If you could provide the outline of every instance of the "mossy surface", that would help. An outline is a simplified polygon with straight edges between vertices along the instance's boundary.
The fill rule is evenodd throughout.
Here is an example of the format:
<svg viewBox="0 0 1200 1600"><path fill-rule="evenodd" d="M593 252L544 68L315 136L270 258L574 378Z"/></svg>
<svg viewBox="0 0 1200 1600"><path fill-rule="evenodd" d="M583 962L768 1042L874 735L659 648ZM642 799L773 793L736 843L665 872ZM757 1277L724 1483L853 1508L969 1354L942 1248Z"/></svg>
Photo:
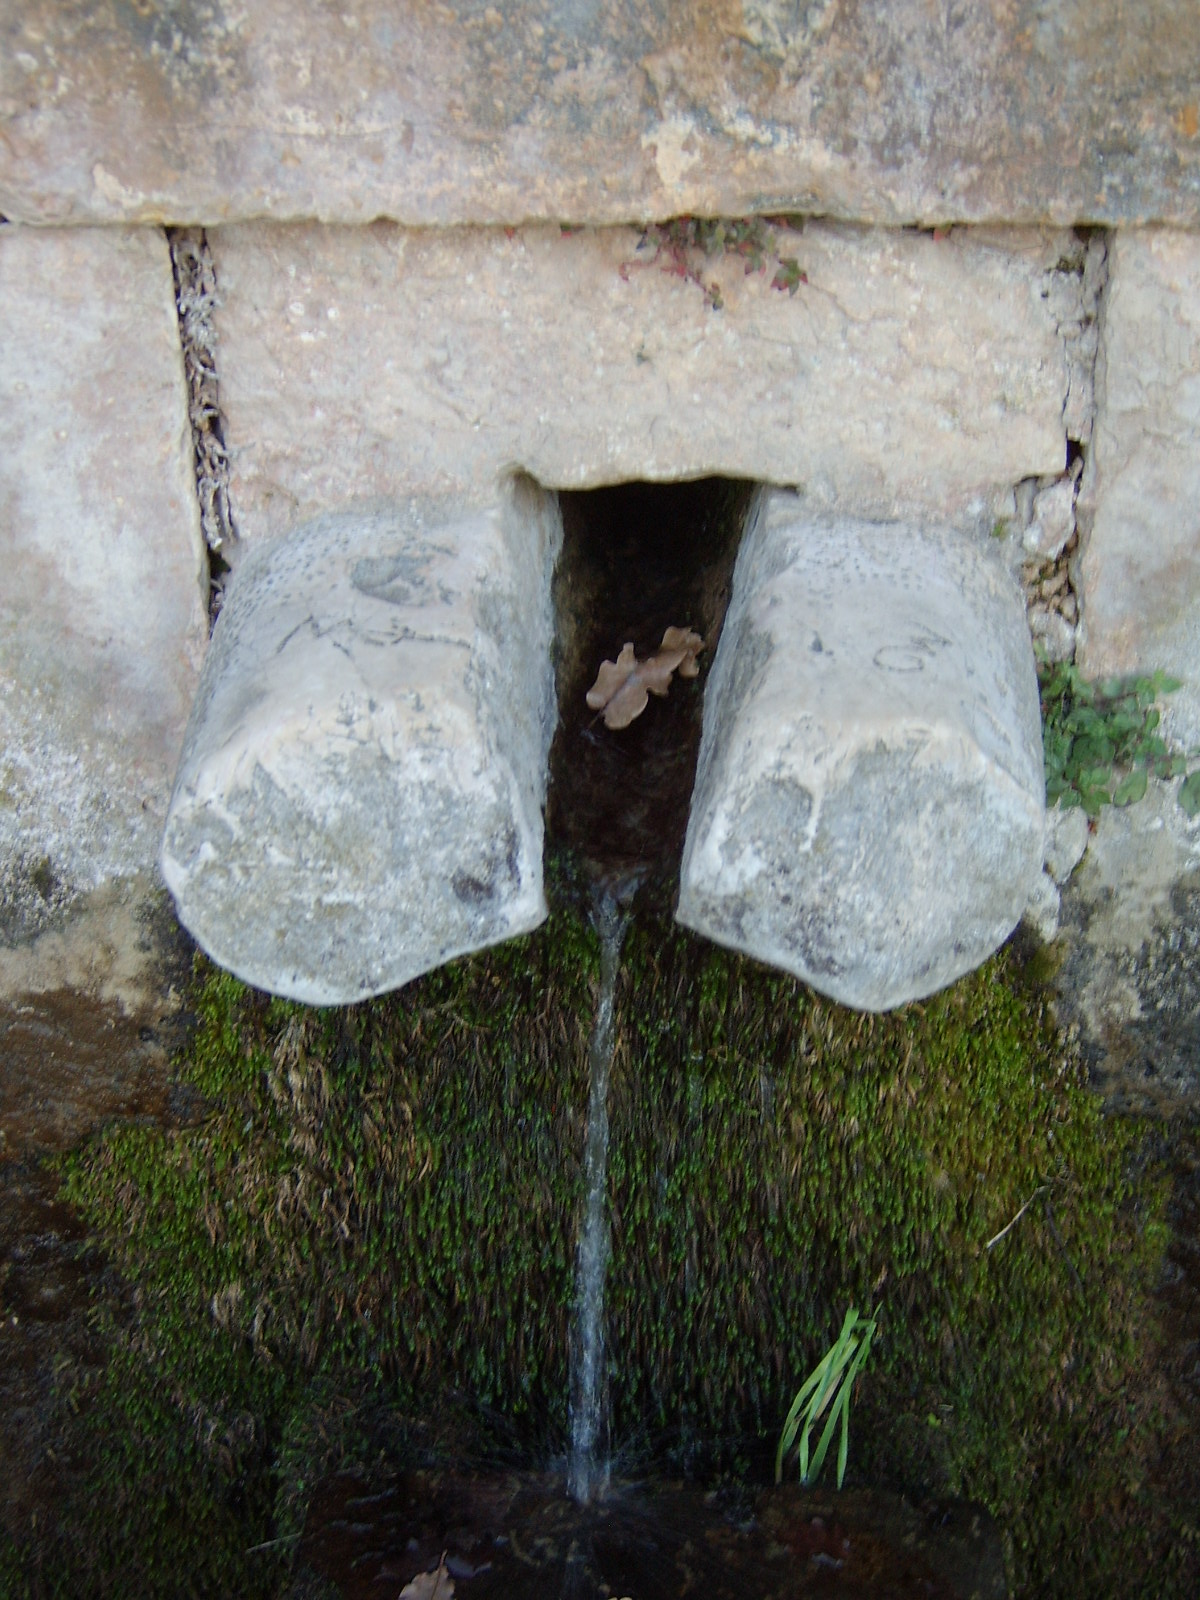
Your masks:
<svg viewBox="0 0 1200 1600"><path fill-rule="evenodd" d="M656 922L638 922L628 936L619 995L610 1166L614 1250L607 1297L614 1443L710 1471L768 1459L793 1390L836 1333L847 1305L876 1309L880 1331L851 1415L851 1476L983 1500L1007 1529L1019 1593L1139 1593L1164 1522L1139 1499L1139 1476L1155 1419L1142 1373L1154 1338L1149 1295L1164 1244L1162 1184L1128 1180L1139 1129L1101 1114L1038 998L1002 956L946 993L883 1018L845 1012L781 977ZM430 975L387 1001L322 1012L264 998L199 962L194 1042L179 1071L208 1109L186 1128L116 1130L68 1165L65 1183L126 1288L97 1304L112 1352L95 1392L79 1395L71 1445L88 1463L88 1482L56 1530L62 1593L279 1594L313 1474L368 1447L354 1420L385 1406L408 1439L455 1394L504 1422L528 1450L551 1454L565 1439L566 1349L597 945L584 925L564 911L543 932ZM987 1246L1033 1195L1019 1223Z"/></svg>

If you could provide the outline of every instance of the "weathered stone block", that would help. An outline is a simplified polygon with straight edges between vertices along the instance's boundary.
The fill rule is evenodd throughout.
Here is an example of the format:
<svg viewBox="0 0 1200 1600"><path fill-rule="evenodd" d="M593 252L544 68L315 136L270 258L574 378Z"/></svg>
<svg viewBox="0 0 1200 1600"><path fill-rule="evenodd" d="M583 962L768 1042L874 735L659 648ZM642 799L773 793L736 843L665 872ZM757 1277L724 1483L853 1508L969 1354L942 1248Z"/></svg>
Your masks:
<svg viewBox="0 0 1200 1600"><path fill-rule="evenodd" d="M207 634L206 587L170 261L165 241L156 230L32 230L0 227L0 588L0 946L22 942L63 917L82 895L139 875L148 894L171 782ZM86 950L88 968L104 967L100 949Z"/></svg>
<svg viewBox="0 0 1200 1600"><path fill-rule="evenodd" d="M730 609L706 692L703 739L681 874L678 919L688 927L787 970L845 1004L874 1011L889 1008L945 985L986 958L1016 925L1036 885L1042 861L1044 787L1036 675L1020 594L991 552L972 539L908 526L818 520L794 496L768 494L739 554Z"/></svg>
<svg viewBox="0 0 1200 1600"><path fill-rule="evenodd" d="M112 0L8 0L0 20L0 212L27 221L209 221L258 217L365 222L384 215L417 226L549 220L610 222L659 217L797 211L896 224L951 221L1200 221L1200 149L1196 77L1200 16L1188 0L1141 0L1133 28L1125 0L1016 0L1004 5L710 0L684 5L554 0L491 6L468 0L431 5L413 0L227 0L155 5Z"/></svg>
<svg viewBox="0 0 1200 1600"><path fill-rule="evenodd" d="M329 516L250 552L236 574L212 640L187 736L163 843L162 869L184 924L217 961L255 985L314 1003L342 1003L394 988L443 961L533 928L545 917L541 856L547 754L554 721L550 583L562 529L554 499L519 481L498 506L450 515L414 508Z"/></svg>
<svg viewBox="0 0 1200 1600"><path fill-rule="evenodd" d="M231 492L241 531L251 541L358 498L470 494L487 503L499 476L516 464L550 487L583 488L632 479L667 480L717 474L805 487L812 502L884 517L915 508L940 519L979 514L994 485L1063 470L1068 363L1050 296L1080 299L1081 278L1055 269L1074 241L1058 233L934 237L811 224L800 230L767 230L768 271L748 274L740 255L691 253L686 263L724 303L714 311L702 285L676 274L677 259L624 228L564 236L558 228L430 235L392 229L234 228L210 236L222 295L216 323L226 436L233 455ZM808 275L793 295L770 284L785 257Z"/></svg>
<svg viewBox="0 0 1200 1600"><path fill-rule="evenodd" d="M1062 1022L1077 1026L1088 1075L1113 1104L1160 1116L1194 1110L1200 1091L1200 818L1189 819L1177 802L1178 784L1151 779L1146 797L1134 806L1103 808L1085 854L1062 898L1066 959L1056 981Z"/></svg>
<svg viewBox="0 0 1200 1600"><path fill-rule="evenodd" d="M1163 669L1184 681L1184 689L1165 700L1165 725L1188 747L1200 742L1200 237L1157 230L1117 234L1111 249L1111 277L1105 317L1104 372L1092 452L1083 492L1084 527L1091 522L1079 568L1083 623L1078 661L1092 675Z"/></svg>

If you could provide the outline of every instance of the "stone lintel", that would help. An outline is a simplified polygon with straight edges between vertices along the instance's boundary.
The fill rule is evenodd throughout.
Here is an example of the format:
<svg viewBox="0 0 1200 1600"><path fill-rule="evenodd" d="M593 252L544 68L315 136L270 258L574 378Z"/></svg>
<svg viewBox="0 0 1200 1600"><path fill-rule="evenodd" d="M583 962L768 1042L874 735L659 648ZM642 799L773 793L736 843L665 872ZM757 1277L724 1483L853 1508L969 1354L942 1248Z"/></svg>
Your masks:
<svg viewBox="0 0 1200 1600"><path fill-rule="evenodd" d="M683 250L633 230L414 233L382 224L368 229L252 226L217 230L210 236L221 293L215 321L235 516L249 543L361 496L392 501L469 493L486 504L499 478L517 466L550 488L583 489L632 480L668 481L718 475L805 488L811 503L859 514L989 522L990 495L1025 477L1061 473L1066 461L1065 405L1072 382L1066 330L1080 318L1082 246L1070 233L1001 231L934 236L813 224L763 229L761 272L736 251ZM775 280L788 262L796 271L791 292Z"/></svg>
<svg viewBox="0 0 1200 1600"><path fill-rule="evenodd" d="M963 222L1200 223L1200 146L1195 65L1200 48L1200 12L1180 0L1141 0L1133 27L1125 0L1018 0L1006 6L891 0L887 6L721 1L675 6L616 0L602 7L559 0L490 7L464 0L434 6L411 0L223 0L167 7L108 0L8 0L0 29L0 213L25 222L217 222L265 217L365 223L384 216L415 227L560 221L602 224L676 216L800 212L894 225Z"/></svg>

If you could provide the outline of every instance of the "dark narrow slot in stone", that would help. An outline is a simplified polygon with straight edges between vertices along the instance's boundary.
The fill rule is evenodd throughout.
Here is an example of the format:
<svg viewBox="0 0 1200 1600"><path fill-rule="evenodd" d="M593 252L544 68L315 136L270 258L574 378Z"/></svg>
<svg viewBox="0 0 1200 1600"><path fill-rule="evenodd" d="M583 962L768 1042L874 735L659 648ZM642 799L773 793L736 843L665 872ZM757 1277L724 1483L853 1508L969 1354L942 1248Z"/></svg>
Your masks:
<svg viewBox="0 0 1200 1600"><path fill-rule="evenodd" d="M216 365L216 337L212 319L217 297L216 274L206 235L202 229L168 228L166 234L171 256L193 446L193 458L202 529L209 556L209 613L211 629L220 610L231 563L227 558L238 537L229 499L229 466Z"/></svg>
<svg viewBox="0 0 1200 1600"><path fill-rule="evenodd" d="M734 562L756 486L721 477L678 484L630 483L595 491L562 493L564 545L556 579L558 726L551 754L546 834L553 859L620 893L640 884L657 899L674 896L701 734L703 693L728 603ZM668 627L691 628L704 638L698 678L672 677L666 696L651 695L644 711L625 728L611 729L585 699L603 661L615 661L626 643L632 643L639 661L654 655Z"/></svg>

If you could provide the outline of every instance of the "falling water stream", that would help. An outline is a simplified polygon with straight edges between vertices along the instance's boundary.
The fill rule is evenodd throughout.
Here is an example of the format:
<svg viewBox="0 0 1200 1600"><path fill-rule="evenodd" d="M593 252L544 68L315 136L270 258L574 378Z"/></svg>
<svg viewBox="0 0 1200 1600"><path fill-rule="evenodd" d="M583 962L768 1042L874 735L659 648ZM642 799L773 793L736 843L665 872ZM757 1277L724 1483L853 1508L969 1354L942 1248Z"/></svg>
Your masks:
<svg viewBox="0 0 1200 1600"><path fill-rule="evenodd" d="M589 1101L569 1352L569 1411L568 1494L581 1506L602 1498L608 1485L605 1332L605 1285L611 1245L608 1187L608 1091L615 1041L615 994L621 950L635 892L646 903L673 899L700 739L702 702L698 684L678 682L629 726L612 731L587 707L586 694L603 659L614 660L628 641L643 659L655 652L668 626L694 628L703 636L708 660L717 646L741 529L751 501L752 486L716 480L682 485L630 485L562 497L565 541L557 592L562 659L559 664L560 721L552 753L547 825L550 841L580 867L601 949L600 987L589 1049Z"/></svg>
<svg viewBox="0 0 1200 1600"><path fill-rule="evenodd" d="M575 1294L570 1342L568 1494L584 1506L607 1488L609 1462L601 1447L605 1407L604 1292L611 1245L607 1198L607 1179L609 1131L608 1089L615 1042L615 996L621 949L628 919L627 912L607 888L596 889L591 916L601 942L600 988L589 1048L589 1104L583 1168L584 1206L576 1258Z"/></svg>

